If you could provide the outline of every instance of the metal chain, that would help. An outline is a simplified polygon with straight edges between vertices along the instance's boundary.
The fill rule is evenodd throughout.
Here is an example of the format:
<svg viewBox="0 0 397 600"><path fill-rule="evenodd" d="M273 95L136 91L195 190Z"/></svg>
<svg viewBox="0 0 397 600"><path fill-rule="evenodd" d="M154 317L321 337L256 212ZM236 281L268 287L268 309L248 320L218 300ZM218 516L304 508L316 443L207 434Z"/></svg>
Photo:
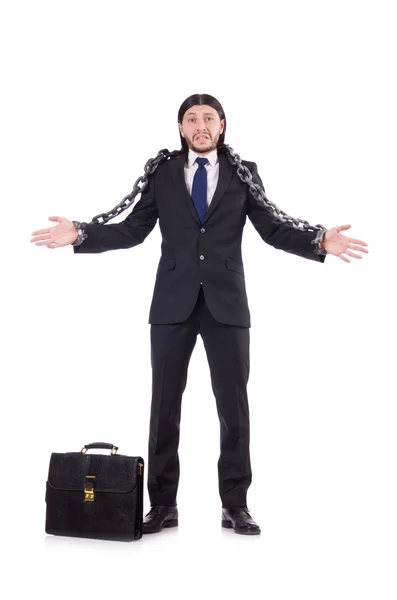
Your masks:
<svg viewBox="0 0 397 600"><path fill-rule="evenodd" d="M229 146L224 144L221 148L226 154L229 161L232 165L237 166L237 173L241 180L248 185L253 196L268 207L278 219L293 227L301 230L314 231L319 231L326 228L322 224L310 225L308 221L292 217L277 207L277 205L267 199L264 188L260 185L253 182L251 171L247 167L242 164L240 156ZM137 179L130 194L124 197L122 201L110 211L96 215L89 224L103 224L107 222L123 212L133 204L136 196L144 191L148 183L148 179L154 172L161 163L181 154L178 150L170 152L166 149L162 149L158 153L156 157L148 160L144 167L145 174Z"/></svg>
<svg viewBox="0 0 397 600"><path fill-rule="evenodd" d="M134 202L136 196L144 191L147 186L149 176L151 176L160 164L164 161L179 155L179 151L174 151L170 152L166 149L162 149L158 153L156 157L148 160L144 167L145 174L139 177L135 182L131 193L124 197L122 201L110 211L96 215L93 218L89 224L103 224L116 217L130 207Z"/></svg>
<svg viewBox="0 0 397 600"><path fill-rule="evenodd" d="M237 172L241 180L248 185L254 197L265 204L274 214L281 221L297 229L308 231L319 231L327 228L320 224L315 225L310 225L308 221L296 218L290 216L279 208L274 203L267 199L264 188L260 185L253 182L251 171L247 167L242 164L240 156L229 146L225 144L224 148L228 158L232 165L237 166Z"/></svg>

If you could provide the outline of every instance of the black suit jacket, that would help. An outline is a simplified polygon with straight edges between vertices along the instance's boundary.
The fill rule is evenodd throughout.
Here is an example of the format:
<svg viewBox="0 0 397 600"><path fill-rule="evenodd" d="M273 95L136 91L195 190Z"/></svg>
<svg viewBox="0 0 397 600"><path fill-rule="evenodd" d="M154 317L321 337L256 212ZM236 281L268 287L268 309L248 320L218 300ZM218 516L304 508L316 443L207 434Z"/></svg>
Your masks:
<svg viewBox="0 0 397 600"><path fill-rule="evenodd" d="M170 324L183 321L189 317L195 305L199 290L202 283L207 304L214 318L221 323L250 327L250 314L247 299L241 249L242 235L247 215L263 240L274 247L302 257L323 263L327 256L314 253L315 246L311 243L317 232L297 230L274 217L270 209L254 198L247 185L242 182L224 154L219 152L219 181L202 225L184 180L185 153L160 164L132 211L122 222L114 224L91 224L86 227L88 238L80 245L72 248L76 254L105 252L110 250L130 248L142 243L155 226L158 218L162 236L161 255L158 266L149 317L149 324ZM242 160L242 163L250 169L254 182L263 185L255 163Z"/></svg>

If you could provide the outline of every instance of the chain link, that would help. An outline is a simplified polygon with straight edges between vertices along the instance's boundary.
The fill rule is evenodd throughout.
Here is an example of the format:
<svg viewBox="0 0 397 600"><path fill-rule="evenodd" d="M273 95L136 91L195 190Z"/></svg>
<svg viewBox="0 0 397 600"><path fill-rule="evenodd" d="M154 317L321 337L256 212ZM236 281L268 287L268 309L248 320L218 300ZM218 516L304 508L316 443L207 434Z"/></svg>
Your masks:
<svg viewBox="0 0 397 600"><path fill-rule="evenodd" d="M247 167L242 164L240 156L229 146L225 144L219 149L225 152L230 163L237 167L237 174L244 183L247 184L253 196L268 207L273 213L276 218L289 225L297 229L309 231L320 231L326 229L323 225L319 224L315 225L310 225L308 221L289 216L266 197L264 188L260 185L253 182L251 171ZM112 209L110 211L96 215L89 224L104 224L129 208L134 202L136 196L144 191L148 183L148 179L155 171L160 164L181 154L178 150L170 152L166 149L162 149L158 153L156 157L148 160L144 167L145 174L137 179L130 194L124 197L122 201Z"/></svg>

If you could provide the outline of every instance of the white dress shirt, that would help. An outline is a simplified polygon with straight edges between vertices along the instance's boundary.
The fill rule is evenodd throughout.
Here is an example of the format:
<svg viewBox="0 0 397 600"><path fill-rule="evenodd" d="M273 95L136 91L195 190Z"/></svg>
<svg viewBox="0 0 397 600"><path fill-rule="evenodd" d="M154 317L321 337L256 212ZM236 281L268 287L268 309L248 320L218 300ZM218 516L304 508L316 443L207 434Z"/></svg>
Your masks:
<svg viewBox="0 0 397 600"><path fill-rule="evenodd" d="M198 167L198 163L195 162L197 157L207 158L209 162L205 166L207 173L207 208L212 200L218 181L219 173L219 165L217 149L215 149L207 155L203 156L189 149L187 160L184 167L185 182L190 196L195 173Z"/></svg>

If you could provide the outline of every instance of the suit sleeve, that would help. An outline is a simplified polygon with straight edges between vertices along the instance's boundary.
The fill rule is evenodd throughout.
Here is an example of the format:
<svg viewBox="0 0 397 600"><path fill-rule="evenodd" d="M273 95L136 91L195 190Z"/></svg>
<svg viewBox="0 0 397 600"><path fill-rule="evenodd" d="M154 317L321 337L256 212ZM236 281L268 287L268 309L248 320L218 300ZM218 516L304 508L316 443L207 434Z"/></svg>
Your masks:
<svg viewBox="0 0 397 600"><path fill-rule="evenodd" d="M255 228L264 241L276 248L302 257L308 259L323 263L327 255L315 253L316 246L311 243L316 237L318 231L306 231L296 228L291 225L281 221L265 203L255 198L249 188L248 195L248 204L247 215ZM253 183L259 184L263 188L263 183L259 175L256 163L251 163L249 168L252 174Z"/></svg>
<svg viewBox="0 0 397 600"><path fill-rule="evenodd" d="M74 253L102 253L110 250L125 249L133 247L143 242L155 226L158 218L158 213L155 198L155 191L154 174L149 177L147 186L130 214L122 222L114 224L87 224L85 231L88 236L79 246L72 246Z"/></svg>

